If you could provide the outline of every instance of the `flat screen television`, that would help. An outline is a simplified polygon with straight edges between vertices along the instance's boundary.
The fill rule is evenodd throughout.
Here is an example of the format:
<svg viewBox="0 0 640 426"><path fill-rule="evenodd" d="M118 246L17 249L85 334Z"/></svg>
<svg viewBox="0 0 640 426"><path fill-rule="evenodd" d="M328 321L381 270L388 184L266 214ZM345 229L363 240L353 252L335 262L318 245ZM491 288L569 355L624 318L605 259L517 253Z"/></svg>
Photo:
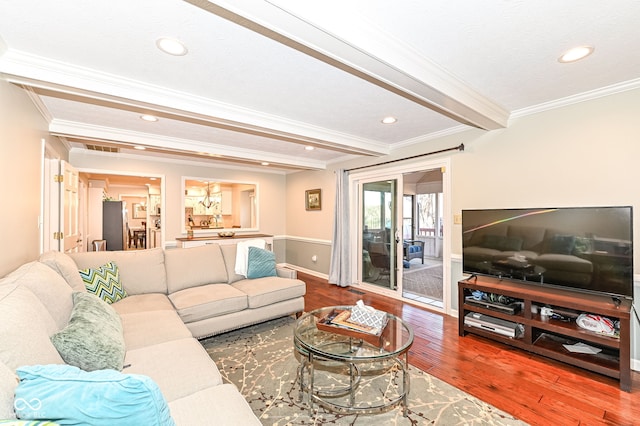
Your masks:
<svg viewBox="0 0 640 426"><path fill-rule="evenodd" d="M468 274L485 275L534 284L561 287L578 291L608 295L617 300L621 298L633 299L633 253L632 206L614 207L583 207L462 210L462 245L463 271Z"/></svg>

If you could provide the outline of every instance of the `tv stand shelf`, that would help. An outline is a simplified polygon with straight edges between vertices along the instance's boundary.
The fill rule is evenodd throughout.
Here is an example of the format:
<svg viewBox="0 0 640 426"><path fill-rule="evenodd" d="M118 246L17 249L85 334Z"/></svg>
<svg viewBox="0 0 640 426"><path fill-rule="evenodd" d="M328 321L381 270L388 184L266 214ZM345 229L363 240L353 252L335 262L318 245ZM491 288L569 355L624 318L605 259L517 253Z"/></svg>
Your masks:
<svg viewBox="0 0 640 426"><path fill-rule="evenodd" d="M591 371L618 379L622 390L631 391L630 346L630 336L631 300L624 299L619 303L609 296L582 293L550 287L534 286L491 277L475 276L458 282L459 298L459 335L463 336L469 333L481 336ZM620 322L620 338L601 335L578 327L574 320L567 322L540 315L540 306L549 306L558 310L562 309L601 315ZM524 332L516 337L509 337L465 324L465 316L470 312L483 314L495 318L521 324ZM523 304L523 308L515 314L508 313L466 302L465 297L475 290L507 296ZM603 350L597 354L593 355L569 352L562 344L574 344L579 342L585 343ZM537 313L532 313L532 307L538 307Z"/></svg>

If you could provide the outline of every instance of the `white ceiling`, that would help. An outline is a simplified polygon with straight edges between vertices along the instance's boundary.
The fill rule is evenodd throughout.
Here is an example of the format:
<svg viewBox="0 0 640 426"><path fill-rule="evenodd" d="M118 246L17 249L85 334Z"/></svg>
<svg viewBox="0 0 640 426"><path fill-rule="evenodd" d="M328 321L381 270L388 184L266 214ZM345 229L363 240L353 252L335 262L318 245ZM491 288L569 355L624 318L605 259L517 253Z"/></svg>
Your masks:
<svg viewBox="0 0 640 426"><path fill-rule="evenodd" d="M474 126L490 131L508 126L509 118L640 86L640 1L620 0L613 3L596 0L476 0L472 2L400 0L395 2L376 0L328 0L313 3L296 0L252 0L220 1L137 0L87 1L0 0L0 71L6 79L27 89L50 122L50 133L63 136L73 150L85 150L86 143L119 147L122 153L97 155L141 155L130 146L146 145L145 154L205 161L255 165L267 160L276 170L324 169L329 163L362 156L381 156L414 144L427 145L432 138ZM556 60L567 48L582 45L595 46L594 54L578 63L562 64ZM190 51L184 56L169 56L155 46L157 38L167 36L181 40ZM161 117L155 124L142 121L138 116L147 112ZM399 119L395 125L382 125L381 118L391 115ZM312 151L303 150L307 144L317 147Z"/></svg>

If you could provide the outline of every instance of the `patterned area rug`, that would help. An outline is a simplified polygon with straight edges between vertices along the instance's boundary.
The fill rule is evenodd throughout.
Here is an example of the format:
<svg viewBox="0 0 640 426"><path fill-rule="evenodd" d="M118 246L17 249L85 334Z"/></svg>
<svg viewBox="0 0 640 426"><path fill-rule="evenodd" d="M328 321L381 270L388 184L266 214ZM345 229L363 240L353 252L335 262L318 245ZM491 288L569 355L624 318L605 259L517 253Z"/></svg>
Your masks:
<svg viewBox="0 0 640 426"><path fill-rule="evenodd" d="M225 381L235 384L249 403L256 415L264 425L376 425L525 425L513 417L418 369L410 367L410 390L407 417L403 417L402 407L398 407L380 414L347 415L334 413L316 405L310 414L306 396L299 402L299 385L297 377L298 359L293 347L293 330L295 321L294 317L286 317L205 339L201 343L216 363ZM389 382L389 393L393 394L395 380ZM358 389L365 392L368 387L365 380ZM389 397L386 395L377 395L377 399Z"/></svg>

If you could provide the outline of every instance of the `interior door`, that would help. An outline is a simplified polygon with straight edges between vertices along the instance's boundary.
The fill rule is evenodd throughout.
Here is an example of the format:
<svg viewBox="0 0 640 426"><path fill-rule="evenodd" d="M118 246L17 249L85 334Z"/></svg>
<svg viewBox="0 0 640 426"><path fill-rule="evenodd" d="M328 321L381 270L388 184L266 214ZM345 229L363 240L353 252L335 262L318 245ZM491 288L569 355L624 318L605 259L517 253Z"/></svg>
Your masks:
<svg viewBox="0 0 640 426"><path fill-rule="evenodd" d="M77 252L82 244L82 238L79 219L79 171L66 162L61 160L60 169L63 180L61 184L61 226L60 232L62 233L61 251L66 253Z"/></svg>
<svg viewBox="0 0 640 426"><path fill-rule="evenodd" d="M45 199L48 204L49 213L47 230L50 243L46 248L66 252L77 252L82 242L82 238L79 221L79 176L78 171L66 162L52 159L47 161L46 171L48 175L48 184L45 188L48 193Z"/></svg>
<svg viewBox="0 0 640 426"><path fill-rule="evenodd" d="M361 265L362 281L371 284L393 290L398 289L398 285L401 281L398 276L400 272L398 266L398 249L400 241L398 226L398 189L401 176L387 179L360 183L360 190L361 210L360 225L362 246L361 255Z"/></svg>

